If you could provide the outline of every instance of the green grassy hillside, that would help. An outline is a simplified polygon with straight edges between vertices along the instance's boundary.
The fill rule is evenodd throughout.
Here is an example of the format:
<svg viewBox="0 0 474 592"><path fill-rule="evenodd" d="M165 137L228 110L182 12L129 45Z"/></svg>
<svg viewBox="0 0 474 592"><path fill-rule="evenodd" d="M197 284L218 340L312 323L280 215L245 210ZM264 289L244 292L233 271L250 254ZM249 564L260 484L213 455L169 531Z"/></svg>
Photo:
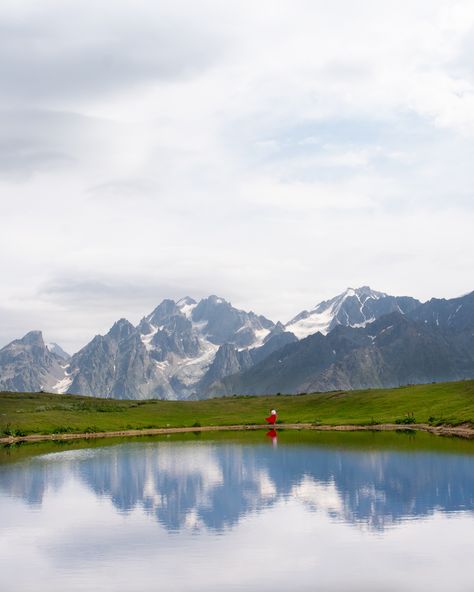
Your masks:
<svg viewBox="0 0 474 592"><path fill-rule="evenodd" d="M456 425L462 423L474 423L474 380L458 382L409 386L392 389L379 389L356 391L321 393L293 396L282 395L263 397L238 396L200 401L125 401L43 393L0 393L0 435L18 435L38 433L96 432L147 428L245 424L259 424L273 407L277 410L282 423L360 424L408 422Z"/></svg>

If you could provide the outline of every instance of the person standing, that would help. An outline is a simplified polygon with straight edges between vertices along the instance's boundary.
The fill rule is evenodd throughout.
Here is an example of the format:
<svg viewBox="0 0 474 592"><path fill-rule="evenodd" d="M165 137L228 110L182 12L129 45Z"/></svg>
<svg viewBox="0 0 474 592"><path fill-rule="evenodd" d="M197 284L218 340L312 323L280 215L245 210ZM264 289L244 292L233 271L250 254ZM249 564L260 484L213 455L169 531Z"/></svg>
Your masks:
<svg viewBox="0 0 474 592"><path fill-rule="evenodd" d="M276 410L273 409L271 412L270 416L265 418L266 422L270 424L270 425L274 425L276 422L277 418L277 414Z"/></svg>

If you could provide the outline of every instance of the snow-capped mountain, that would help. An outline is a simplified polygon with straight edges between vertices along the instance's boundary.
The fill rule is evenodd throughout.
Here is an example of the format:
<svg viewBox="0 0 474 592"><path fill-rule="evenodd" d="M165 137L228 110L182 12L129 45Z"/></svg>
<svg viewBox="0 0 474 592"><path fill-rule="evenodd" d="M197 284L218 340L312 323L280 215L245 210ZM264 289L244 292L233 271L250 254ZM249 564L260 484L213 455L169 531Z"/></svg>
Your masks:
<svg viewBox="0 0 474 592"><path fill-rule="evenodd" d="M180 399L200 395L205 375L212 366L211 376L222 377L231 368L235 371L248 367L249 354L244 353L264 345L273 335L281 333L281 327L264 317L237 309L224 299L216 296L211 296L198 302L187 296L177 302L167 299L162 302L135 327L123 318L117 322L105 336L98 336L71 358L66 368L66 376L54 386L55 391L124 398L157 398ZM229 349L237 352L229 366Z"/></svg>
<svg viewBox="0 0 474 592"><path fill-rule="evenodd" d="M198 302L188 297L178 301L164 300L135 326L126 319L118 320L105 335L99 335L70 358L57 344L45 344L40 331L34 331L0 349L0 390L35 391L46 390L55 392L105 397L142 399L153 398L182 399L237 393L299 392L303 390L323 390L404 384L408 382L474 377L474 293L452 300L431 300L423 304L410 297L395 297L363 287L351 289L300 314L284 326L257 314L236 309L223 298L211 296Z"/></svg>
<svg viewBox="0 0 474 592"><path fill-rule="evenodd" d="M418 306L420 302L412 297L396 297L372 290L367 285L357 289L349 288L341 294L329 300L321 302L309 311L303 311L286 324L285 329L301 339L320 331L324 336L338 325L354 327L363 327L372 322L384 314L397 311L406 314Z"/></svg>
<svg viewBox="0 0 474 592"><path fill-rule="evenodd" d="M338 324L328 334L317 333L283 347L245 371L226 377L212 387L210 395L238 393L242 394L291 393L400 386L407 384L469 379L474 378L474 292L463 297L450 300L433 300L420 305L407 314L396 311L382 315L376 320L363 326L353 327Z"/></svg>

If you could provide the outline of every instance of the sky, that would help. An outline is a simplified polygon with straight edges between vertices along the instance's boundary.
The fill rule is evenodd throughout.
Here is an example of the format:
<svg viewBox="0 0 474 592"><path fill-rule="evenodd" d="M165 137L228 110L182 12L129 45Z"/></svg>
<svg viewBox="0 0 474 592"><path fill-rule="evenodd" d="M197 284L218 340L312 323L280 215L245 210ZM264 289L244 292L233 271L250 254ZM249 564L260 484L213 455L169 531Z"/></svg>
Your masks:
<svg viewBox="0 0 474 592"><path fill-rule="evenodd" d="M164 298L222 296L236 306L283 322L348 288L364 285L395 295L410 295L421 299L454 297L473 290L474 216L474 3L470 0L258 0L161 0L101 0L2 0L0 7L0 347L34 328L72 353L123 316L135 324Z"/></svg>

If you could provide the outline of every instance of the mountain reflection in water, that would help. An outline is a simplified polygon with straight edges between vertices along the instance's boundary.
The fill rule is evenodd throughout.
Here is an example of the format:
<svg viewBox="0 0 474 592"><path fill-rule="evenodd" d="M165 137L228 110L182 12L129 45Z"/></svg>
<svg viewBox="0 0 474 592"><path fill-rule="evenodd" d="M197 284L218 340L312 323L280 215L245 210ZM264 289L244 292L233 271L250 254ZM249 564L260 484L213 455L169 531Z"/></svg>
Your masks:
<svg viewBox="0 0 474 592"><path fill-rule="evenodd" d="M271 445L276 436L265 439L262 433L262 443L249 445L233 442L194 441L190 442L163 441L142 443L126 443L110 447L65 452L37 457L24 462L0 466L0 493L40 506L47 491L59 491L68 480L79 481L100 498L109 498L117 510L126 514L139 507L170 531L208 529L218 533L234 526L245 517L288 499L297 500L310 512L323 512L335 520L379 531L404 520L425 517L437 512L448 513L474 510L474 454L449 454L426 451L369 450L307 445L285 445L281 437L277 448Z"/></svg>

